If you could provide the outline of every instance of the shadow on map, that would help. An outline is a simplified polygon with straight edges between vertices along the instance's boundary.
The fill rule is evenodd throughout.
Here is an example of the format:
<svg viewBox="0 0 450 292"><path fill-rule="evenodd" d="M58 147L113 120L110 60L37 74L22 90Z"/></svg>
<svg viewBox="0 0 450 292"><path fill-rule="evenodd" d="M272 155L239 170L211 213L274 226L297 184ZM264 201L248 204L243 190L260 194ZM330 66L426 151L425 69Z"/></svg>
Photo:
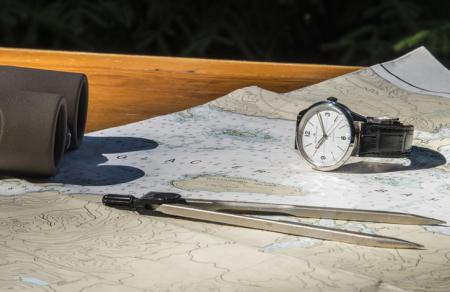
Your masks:
<svg viewBox="0 0 450 292"><path fill-rule="evenodd" d="M131 166L119 165L99 165L108 161L108 158L104 154L115 154L117 159L123 160L125 165L128 157L125 153L130 152L155 149L159 144L154 141L142 138L128 137L95 137L85 136L82 146L77 150L66 153L56 176L50 179L51 182L76 185L89 186L101 186L112 185L130 182L144 176L145 172L139 168Z"/></svg>
<svg viewBox="0 0 450 292"><path fill-rule="evenodd" d="M358 173L362 174L373 173L382 173L403 171L410 170L430 169L447 163L445 157L437 151L422 147L413 146L411 150L411 154L409 158L411 162L409 165L403 165L396 163L390 163L362 161L347 164L336 170L336 172L345 173Z"/></svg>

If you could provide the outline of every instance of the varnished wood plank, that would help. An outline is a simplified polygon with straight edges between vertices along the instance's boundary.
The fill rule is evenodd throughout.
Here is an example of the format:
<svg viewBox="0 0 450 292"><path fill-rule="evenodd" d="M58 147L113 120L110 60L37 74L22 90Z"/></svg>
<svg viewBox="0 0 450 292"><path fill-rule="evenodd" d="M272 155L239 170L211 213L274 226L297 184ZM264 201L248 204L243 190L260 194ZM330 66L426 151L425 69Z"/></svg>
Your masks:
<svg viewBox="0 0 450 292"><path fill-rule="evenodd" d="M255 85L278 92L284 92L309 85L356 70L358 67L305 64L297 64L233 61L202 59L126 55L70 52L0 48L0 64L47 69L80 72L87 74L90 84L90 97L87 129L91 131L142 120L150 117L177 111L201 104L241 87Z"/></svg>

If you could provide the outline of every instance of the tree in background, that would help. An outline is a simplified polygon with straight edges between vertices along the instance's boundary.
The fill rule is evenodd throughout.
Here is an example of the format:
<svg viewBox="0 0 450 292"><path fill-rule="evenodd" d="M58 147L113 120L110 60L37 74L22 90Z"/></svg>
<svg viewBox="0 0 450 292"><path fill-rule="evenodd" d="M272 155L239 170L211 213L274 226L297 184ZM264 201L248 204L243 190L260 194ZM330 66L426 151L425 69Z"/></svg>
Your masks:
<svg viewBox="0 0 450 292"><path fill-rule="evenodd" d="M309 0L305 1L277 0L206 1L170 0L161 1L153 0L97 0L83 1L63 0L55 1L43 0L25 1L4 0L0 12L0 46L126 53L254 60L367 65L389 59L418 46L425 45L446 64L450 65L450 1L393 0L341 1Z"/></svg>
<svg viewBox="0 0 450 292"><path fill-rule="evenodd" d="M450 13L450 1L427 1L383 0L381 1L349 1L345 7L337 8L334 16L340 19L343 34L334 40L322 45L322 50L333 54L340 63L347 64L353 64L368 65L392 58L392 57L422 45L427 47L430 51L448 65L450 64Z"/></svg>

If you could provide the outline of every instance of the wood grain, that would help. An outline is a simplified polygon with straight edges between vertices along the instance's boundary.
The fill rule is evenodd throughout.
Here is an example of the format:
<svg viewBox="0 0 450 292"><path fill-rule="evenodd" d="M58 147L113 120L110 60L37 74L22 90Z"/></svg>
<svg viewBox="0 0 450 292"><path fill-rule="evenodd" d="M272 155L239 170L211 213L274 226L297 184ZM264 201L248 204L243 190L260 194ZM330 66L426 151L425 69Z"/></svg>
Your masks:
<svg viewBox="0 0 450 292"><path fill-rule="evenodd" d="M53 51L0 48L0 65L7 65L80 72L87 74L90 84L90 97L87 130L92 131L129 123L181 110L204 103L238 88L254 85L278 92L284 92L309 85L356 70L359 67L300 64L253 62L145 56Z"/></svg>

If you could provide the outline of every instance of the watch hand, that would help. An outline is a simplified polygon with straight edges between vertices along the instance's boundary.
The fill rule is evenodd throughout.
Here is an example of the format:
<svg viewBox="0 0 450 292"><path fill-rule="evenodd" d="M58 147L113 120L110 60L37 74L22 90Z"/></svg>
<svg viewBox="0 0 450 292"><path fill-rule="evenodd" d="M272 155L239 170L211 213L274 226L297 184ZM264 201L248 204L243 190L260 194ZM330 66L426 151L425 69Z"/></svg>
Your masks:
<svg viewBox="0 0 450 292"><path fill-rule="evenodd" d="M317 115L319 120L323 135L325 137L327 136L324 126L322 117L319 112L318 114L317 112Z"/></svg>
<svg viewBox="0 0 450 292"><path fill-rule="evenodd" d="M338 123L336 123L334 127L331 129L327 135L327 136L331 136L331 135L337 128L343 120L344 119L340 119Z"/></svg>
<svg viewBox="0 0 450 292"><path fill-rule="evenodd" d="M312 157L314 157L318 150L318 149L317 147L312 155Z"/></svg>
<svg viewBox="0 0 450 292"><path fill-rule="evenodd" d="M315 149L318 149L325 141L327 139L326 136L324 136L320 139L319 139L318 143L315 145Z"/></svg>
<svg viewBox="0 0 450 292"><path fill-rule="evenodd" d="M324 135L318 142L315 146L315 150L313 154L311 155L313 156L315 155L320 147L327 139Z"/></svg>

